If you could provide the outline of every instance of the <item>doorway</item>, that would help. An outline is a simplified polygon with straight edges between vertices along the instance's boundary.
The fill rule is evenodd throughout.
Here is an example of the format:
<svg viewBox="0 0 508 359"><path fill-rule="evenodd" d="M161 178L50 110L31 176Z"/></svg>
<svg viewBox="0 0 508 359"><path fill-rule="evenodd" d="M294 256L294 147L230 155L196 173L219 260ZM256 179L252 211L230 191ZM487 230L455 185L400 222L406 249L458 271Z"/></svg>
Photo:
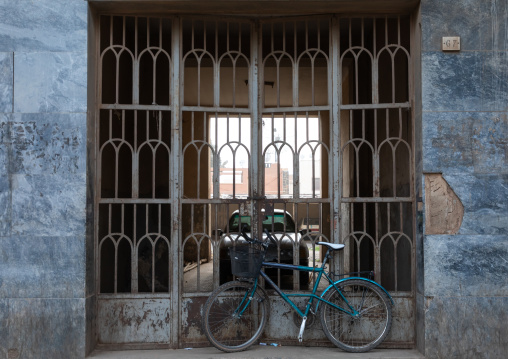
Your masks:
<svg viewBox="0 0 508 359"><path fill-rule="evenodd" d="M395 322L386 345L402 347L414 344L414 121L410 107L411 89L410 19L406 16L363 17L333 16L276 18L149 17L104 15L100 16L97 125L97 223L96 238L99 342L111 344L163 344L171 347L208 345L200 330L200 310L210 291L231 278L226 248L238 244L239 224L248 223L251 234L258 237L263 227L277 234L278 245L272 256L275 262L318 266L324 253L318 241L345 243L348 249L332 264L333 270L372 275L395 296ZM265 337L287 343L294 342L298 328L291 317L282 315L283 321L268 322ZM277 270L269 275L285 290L304 291L314 282L312 276ZM317 343L326 342L317 324L307 333ZM283 314L290 311L274 297L273 310Z"/></svg>

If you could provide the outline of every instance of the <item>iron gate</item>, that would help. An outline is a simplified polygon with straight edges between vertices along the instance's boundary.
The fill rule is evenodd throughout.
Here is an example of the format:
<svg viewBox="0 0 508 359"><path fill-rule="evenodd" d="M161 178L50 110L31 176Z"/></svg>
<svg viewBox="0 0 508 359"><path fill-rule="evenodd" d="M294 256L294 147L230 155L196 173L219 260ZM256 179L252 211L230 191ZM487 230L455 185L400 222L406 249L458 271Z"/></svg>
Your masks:
<svg viewBox="0 0 508 359"><path fill-rule="evenodd" d="M200 329L200 309L210 291L231 278L227 248L238 244L242 225L257 237L264 227L275 233L279 245L271 254L271 261L317 266L324 254L317 241L346 242L348 250L332 265L338 270L355 271L374 270L377 279L396 297L395 320L389 342L399 347L413 343L414 259L414 129L411 111L409 17L354 18L335 16L272 19L268 20L188 17L160 18L103 15L100 19L97 127L97 207L98 336L101 343L157 343L172 346L207 345ZM273 340L292 342L298 330L290 314L269 321L265 335ZM304 290L313 284L314 277L280 270L268 273L284 290ZM324 338L317 324L305 334L319 344ZM290 312L274 297L273 309L281 315Z"/></svg>

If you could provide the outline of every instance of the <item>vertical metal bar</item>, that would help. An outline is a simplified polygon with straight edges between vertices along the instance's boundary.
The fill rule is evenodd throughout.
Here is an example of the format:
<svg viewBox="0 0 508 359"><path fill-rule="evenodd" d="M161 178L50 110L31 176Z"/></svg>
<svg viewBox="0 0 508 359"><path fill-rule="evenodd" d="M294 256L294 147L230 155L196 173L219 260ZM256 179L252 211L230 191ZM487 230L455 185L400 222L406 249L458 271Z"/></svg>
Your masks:
<svg viewBox="0 0 508 359"><path fill-rule="evenodd" d="M253 199L262 197L263 169L263 156L261 155L262 147L262 123L263 103L262 98L263 94L263 66L261 38L260 22L252 23L251 42L251 65L249 82L251 121L251 166L252 180L250 184ZM252 225L253 235L257 237L261 231L261 223L258 217L260 206L258 201L253 201L253 207L251 211L252 215Z"/></svg>
<svg viewBox="0 0 508 359"><path fill-rule="evenodd" d="M181 158L181 133L180 129L181 115L181 106L183 102L182 94L183 86L180 80L182 77L182 70L180 66L181 58L181 19L177 16L172 23L172 52L173 64L172 73L173 73L171 86L175 98L171 120L171 162L172 174L171 178L176 179L172 182L171 215L171 237L172 269L172 286L170 290L171 314L172 319L170 338L172 347L180 347L181 309L180 303L182 290L183 271L182 269L183 259L181 255L181 205L180 200L182 193L182 187L178 184L183 183L183 173L182 168L183 162Z"/></svg>
<svg viewBox="0 0 508 359"><path fill-rule="evenodd" d="M374 266L375 276L375 280L380 283L381 281L382 275L381 270L382 272L381 263L381 257L380 252L381 254L379 239L379 212L380 214L379 207L380 203L374 203L375 209L375 247Z"/></svg>
<svg viewBox="0 0 508 359"><path fill-rule="evenodd" d="M132 282L131 286L133 294L134 293L138 293L139 289L138 288L138 257L137 234L136 230L137 220L136 214L137 216L137 205L133 204L133 239L133 249L134 249L132 257L133 259L133 269L135 266L135 270L132 271Z"/></svg>
<svg viewBox="0 0 508 359"><path fill-rule="evenodd" d="M378 119L377 114L377 110L373 109L374 117L374 131L375 129L374 137L375 141L374 145L373 162L373 196L377 198L380 194L380 189L381 185L380 180L380 155L379 150L377 144L377 123ZM364 112L367 110L363 110Z"/></svg>
<svg viewBox="0 0 508 359"><path fill-rule="evenodd" d="M213 65L213 77L214 75L213 84L213 105L217 107L220 102L220 68L218 52L218 41L219 43L218 34L218 24L215 20L215 51ZM229 35L227 32L226 37L227 47L229 47ZM234 62L233 64L233 74L234 72ZM205 40L206 42L206 35ZM234 97L234 91L233 94ZM206 30L206 25L205 28ZM199 87L198 90L199 92Z"/></svg>
<svg viewBox="0 0 508 359"><path fill-rule="evenodd" d="M138 36L137 38L138 30L138 19L136 16L135 21L135 33L136 35L134 40L135 44L134 55L132 66L132 103L135 105L139 104L139 64L140 66L138 55ZM125 31L126 33L125 24L125 19L124 22L124 45L125 43Z"/></svg>
<svg viewBox="0 0 508 359"><path fill-rule="evenodd" d="M220 282L219 273L219 255L214 255L212 259L213 261L213 288L217 288ZM214 230L218 229L220 204L212 204L213 212L214 216L213 223L213 228ZM220 236L216 231L215 234L212 234L212 247L215 253L219 253Z"/></svg>
<svg viewBox="0 0 508 359"><path fill-rule="evenodd" d="M215 147L212 154L213 156L213 198L220 198L220 185L219 181L220 177L220 160L218 150L218 129L219 131L218 122L218 114L217 111L212 119L214 122L215 133L214 134L214 139ZM206 121L206 117L204 117L204 121Z"/></svg>
<svg viewBox="0 0 508 359"><path fill-rule="evenodd" d="M379 63L376 51L376 35L375 18L374 20L373 32L374 40L373 44L374 48L374 52L372 61L372 65L371 69L372 73L372 103L374 104L378 104L379 102ZM362 38L363 40L363 35Z"/></svg>
<svg viewBox="0 0 508 359"><path fill-rule="evenodd" d="M332 106L331 115L331 143L332 151L330 155L332 158L332 165L329 171L332 185L329 186L329 196L332 200L332 213L333 219L331 222L332 243L342 243L346 233L342 233L340 224L341 218L341 199L343 195L342 180L342 156L340 144L341 133L340 126L341 117L340 110L340 105L342 97L342 74L340 64L340 21L338 17L334 16L331 21L331 65L329 65L329 72L331 72L332 85L331 86L332 90L329 94L329 102ZM346 256L343 259L342 268L340 267L340 263L334 263L339 270L344 268Z"/></svg>
<svg viewBox="0 0 508 359"><path fill-rule="evenodd" d="M103 65L100 51L101 45L99 36L102 29L99 26L99 30L95 32L95 55L97 59L97 63L98 67L97 76L95 80L97 91L95 94L96 105L94 113L95 115L93 124L95 133L95 144L90 155L96 160L96 168L95 166L96 175L94 183L95 184L94 201L94 227L93 231L94 237L94 247L95 273L95 289L98 294L102 291L100 290L101 270L101 255L99 243L100 240L99 235L99 214L101 207L99 203L101 198L102 154L100 150L101 143L100 142L101 134L100 130L102 119L99 107L102 103L102 71ZM99 24L101 23L101 17L97 15L96 19Z"/></svg>
<svg viewBox="0 0 508 359"><path fill-rule="evenodd" d="M131 192L132 198L137 199L139 196L139 150L137 147L137 119L138 111L133 109L134 115L134 140L133 149L134 153L132 155L132 187Z"/></svg>
<svg viewBox="0 0 508 359"><path fill-rule="evenodd" d="M114 186L114 190L115 194L114 193L114 198L118 198L118 186L119 168L119 148L116 148L115 146L115 177L114 182L115 182Z"/></svg>
<svg viewBox="0 0 508 359"><path fill-rule="evenodd" d="M410 192L413 202L411 207L412 215L412 239L411 283L411 291L413 295L413 304L416 304L416 259L417 243L417 234L419 234L417 228L416 215L418 210L419 200L415 199L416 193L416 176L420 173L416 173L416 138L415 119L416 115L415 100L415 91L414 87L417 80L418 66L417 62L419 58L420 50L419 46L420 42L420 27L417 25L419 20L418 16L413 14L410 19L410 27L412 30L410 36L410 54L413 56L408 58L408 78L409 100L411 104L411 110L409 114L411 127L411 149L412 153L410 157L411 161ZM419 191L421 186L419 185Z"/></svg>
<svg viewBox="0 0 508 359"><path fill-rule="evenodd" d="M295 155L293 158L293 166L294 170L293 175L293 198L300 198L300 164L299 157L300 155L298 151L299 147L298 138L298 115L296 111L293 116L294 137L294 141Z"/></svg>

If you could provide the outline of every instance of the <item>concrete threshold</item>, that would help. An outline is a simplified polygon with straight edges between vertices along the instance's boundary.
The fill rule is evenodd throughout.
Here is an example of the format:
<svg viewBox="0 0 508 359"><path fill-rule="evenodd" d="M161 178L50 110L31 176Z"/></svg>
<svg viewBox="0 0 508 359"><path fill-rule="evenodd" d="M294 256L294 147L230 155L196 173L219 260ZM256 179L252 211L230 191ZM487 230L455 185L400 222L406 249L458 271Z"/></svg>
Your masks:
<svg viewBox="0 0 508 359"><path fill-rule="evenodd" d="M225 353L211 347L204 348L141 350L111 351L107 350L96 350L90 356L91 358L118 359L205 359L235 359L239 358L260 359L323 359L327 358L342 359L422 359L425 357L416 350L410 349L376 349L366 353L347 353L337 348L325 347L278 346L280 347L254 345L245 351L234 353Z"/></svg>

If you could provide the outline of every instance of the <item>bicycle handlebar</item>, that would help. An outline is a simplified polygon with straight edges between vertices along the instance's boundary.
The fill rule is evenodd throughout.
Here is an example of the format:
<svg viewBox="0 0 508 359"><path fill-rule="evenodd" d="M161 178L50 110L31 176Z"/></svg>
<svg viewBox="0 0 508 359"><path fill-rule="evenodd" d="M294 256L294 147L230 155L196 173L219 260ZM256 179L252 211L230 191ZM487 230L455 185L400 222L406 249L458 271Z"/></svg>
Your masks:
<svg viewBox="0 0 508 359"><path fill-rule="evenodd" d="M247 224L242 227L241 233L242 237L247 241L253 243L259 243L264 246L270 245L265 242L267 241L261 241L254 238L249 237L246 232L247 230ZM273 237L268 230L269 229L264 229L264 231L267 236L267 237L273 245L277 246L277 242Z"/></svg>
<svg viewBox="0 0 508 359"><path fill-rule="evenodd" d="M277 246L277 243L275 239L273 238L268 230L268 229L265 228L264 231L266 233L267 237L272 243L273 244L276 246Z"/></svg>

